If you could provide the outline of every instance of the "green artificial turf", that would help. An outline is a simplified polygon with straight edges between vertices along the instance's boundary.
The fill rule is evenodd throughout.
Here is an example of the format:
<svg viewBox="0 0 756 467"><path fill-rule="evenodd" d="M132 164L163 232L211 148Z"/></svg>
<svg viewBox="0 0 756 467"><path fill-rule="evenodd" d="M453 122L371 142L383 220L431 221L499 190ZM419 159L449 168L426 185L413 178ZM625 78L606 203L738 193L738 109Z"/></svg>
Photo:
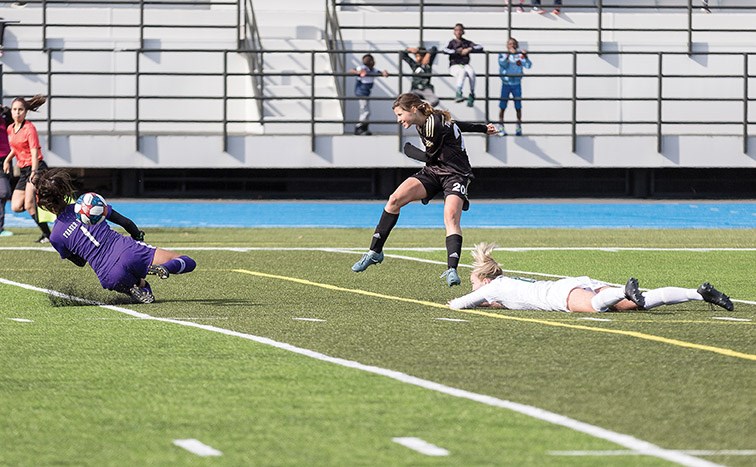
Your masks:
<svg viewBox="0 0 756 467"><path fill-rule="evenodd" d="M37 248L30 250L0 249L0 279L66 292L153 316L191 322L267 338L344 359L404 373L452 387L534 406L674 450L754 450L756 361L736 355L756 356L756 305L737 302L734 313L693 302L642 312L591 315L612 321L587 321L582 314L501 310L478 314L443 309L444 302L469 291L469 252L463 252L462 287L449 289L438 276L444 269L443 231L396 229L386 246L387 260L358 275L349 270L373 232L357 229L150 229L146 241L194 256L199 266L195 272L163 281L150 279L158 301L150 305L131 305L125 296L102 290L92 271L58 259L57 254L32 243L32 229L2 240L1 246ZM622 450L621 446L503 409L461 399L236 337L164 321L141 320L112 309L80 305L8 284L0 284L0 465L305 465L492 465L660 465L666 462L648 456L572 457L551 455L551 451ZM539 275L584 275L618 284L637 276L645 289L669 285L694 288L708 280L737 300L756 301L756 234L747 230L466 230L465 245L491 240L506 248L569 247L738 248L734 251L578 250L498 251L496 257L506 269ZM427 457L390 441L395 436L416 436L451 451L448 457ZM171 444L173 439L195 438L223 452L221 457L200 458ZM753 465L754 456L715 455L699 457L730 465ZM752 321L722 321L714 317L733 317ZM672 344L643 337L672 339ZM432 247L432 251L404 250Z"/></svg>

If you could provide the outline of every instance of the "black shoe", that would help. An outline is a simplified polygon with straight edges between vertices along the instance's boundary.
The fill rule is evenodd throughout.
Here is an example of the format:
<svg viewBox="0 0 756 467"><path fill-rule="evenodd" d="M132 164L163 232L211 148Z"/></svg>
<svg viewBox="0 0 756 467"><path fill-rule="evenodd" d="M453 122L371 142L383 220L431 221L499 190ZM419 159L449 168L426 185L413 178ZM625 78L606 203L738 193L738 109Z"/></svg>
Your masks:
<svg viewBox="0 0 756 467"><path fill-rule="evenodd" d="M645 309L645 299L642 294L639 288L638 279L630 277L625 286L625 297L629 300L636 304L637 308L640 310Z"/></svg>
<svg viewBox="0 0 756 467"><path fill-rule="evenodd" d="M164 266L160 265L149 265L147 273L149 275L155 275L161 279L167 279L170 275L169 271Z"/></svg>
<svg viewBox="0 0 756 467"><path fill-rule="evenodd" d="M705 281L702 285L698 287L697 292L702 296L704 301L721 307L729 311L734 311L734 306L729 297L723 293L717 290L709 283Z"/></svg>

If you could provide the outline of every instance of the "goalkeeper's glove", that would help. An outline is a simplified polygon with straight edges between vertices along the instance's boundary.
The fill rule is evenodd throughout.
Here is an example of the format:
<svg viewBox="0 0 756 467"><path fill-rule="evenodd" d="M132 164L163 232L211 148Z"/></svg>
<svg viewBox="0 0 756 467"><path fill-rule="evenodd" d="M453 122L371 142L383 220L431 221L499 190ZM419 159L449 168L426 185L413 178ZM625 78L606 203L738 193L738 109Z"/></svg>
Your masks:
<svg viewBox="0 0 756 467"><path fill-rule="evenodd" d="M132 238L137 241L143 241L145 237L145 232L141 230L140 229L136 235L132 235Z"/></svg>

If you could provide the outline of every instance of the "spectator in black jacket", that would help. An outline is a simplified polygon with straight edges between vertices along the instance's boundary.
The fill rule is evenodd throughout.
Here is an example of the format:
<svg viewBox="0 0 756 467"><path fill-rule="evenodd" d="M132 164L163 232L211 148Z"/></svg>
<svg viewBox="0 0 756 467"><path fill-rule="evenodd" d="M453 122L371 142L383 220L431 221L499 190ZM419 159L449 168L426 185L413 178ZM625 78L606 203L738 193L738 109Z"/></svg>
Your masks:
<svg viewBox="0 0 756 467"><path fill-rule="evenodd" d="M431 83L432 71L432 65L438 50L435 46L428 50L423 47L408 47L401 55L403 60L411 67L412 71L411 93L416 95L427 102L434 107L439 104L439 99L435 93L434 87Z"/></svg>
<svg viewBox="0 0 756 467"><path fill-rule="evenodd" d="M463 38L464 32L464 27L462 23L457 23L454 28L454 34L455 38L451 40L443 51L444 53L449 54L450 64L450 74L456 78L456 91L455 102L461 102L465 100L463 96L463 88L465 79L469 79L470 93L467 99L467 106L473 107L475 96L475 81L476 77L475 72L470 63L470 54L476 52L483 52L483 46Z"/></svg>

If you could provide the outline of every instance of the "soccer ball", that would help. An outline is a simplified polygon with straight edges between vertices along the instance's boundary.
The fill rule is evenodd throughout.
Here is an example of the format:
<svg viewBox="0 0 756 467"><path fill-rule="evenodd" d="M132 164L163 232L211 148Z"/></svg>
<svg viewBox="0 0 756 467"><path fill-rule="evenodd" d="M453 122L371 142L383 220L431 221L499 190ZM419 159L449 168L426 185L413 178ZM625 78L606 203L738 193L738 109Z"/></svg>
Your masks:
<svg viewBox="0 0 756 467"><path fill-rule="evenodd" d="M75 215L78 220L85 224L94 225L101 223L105 220L107 213L107 203L103 197L93 192L87 192L89 193L82 194L76 201L74 208Z"/></svg>

